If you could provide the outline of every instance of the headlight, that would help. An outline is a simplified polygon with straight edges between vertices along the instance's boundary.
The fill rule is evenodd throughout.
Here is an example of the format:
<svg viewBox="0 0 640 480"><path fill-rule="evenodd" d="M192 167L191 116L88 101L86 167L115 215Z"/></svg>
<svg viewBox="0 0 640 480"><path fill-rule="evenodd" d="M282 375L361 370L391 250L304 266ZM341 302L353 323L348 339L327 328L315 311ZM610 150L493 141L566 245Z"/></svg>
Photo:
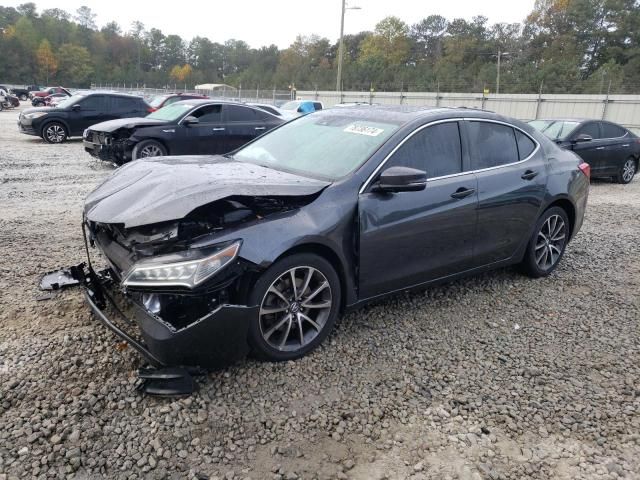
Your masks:
<svg viewBox="0 0 640 480"><path fill-rule="evenodd" d="M240 242L236 242L209 256L196 260L182 262L146 264L142 262L135 264L127 273L122 283L125 286L181 286L192 288L200 284L222 269L236 257L240 247Z"/></svg>
<svg viewBox="0 0 640 480"><path fill-rule="evenodd" d="M47 114L47 112L35 112L33 113L25 114L23 118L32 119L38 118Z"/></svg>
<svg viewBox="0 0 640 480"><path fill-rule="evenodd" d="M84 129L83 134L83 139L87 139L88 137L88 131L89 131L88 129Z"/></svg>

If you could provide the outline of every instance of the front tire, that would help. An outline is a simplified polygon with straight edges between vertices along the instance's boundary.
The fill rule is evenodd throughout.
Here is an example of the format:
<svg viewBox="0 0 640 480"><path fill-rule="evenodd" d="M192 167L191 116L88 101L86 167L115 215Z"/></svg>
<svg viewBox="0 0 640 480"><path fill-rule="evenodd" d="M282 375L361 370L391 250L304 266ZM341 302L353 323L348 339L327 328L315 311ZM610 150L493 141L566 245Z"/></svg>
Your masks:
<svg viewBox="0 0 640 480"><path fill-rule="evenodd" d="M260 305L259 315L251 320L248 340L254 354L259 358L272 361L284 361L300 358L318 347L331 331L339 313L341 298L341 290L339 278L333 266L326 260L318 255L307 253L300 253L279 260L263 273L254 286L250 295L250 305Z"/></svg>
<svg viewBox="0 0 640 480"><path fill-rule="evenodd" d="M136 160L140 158L163 156L167 156L167 150L164 145L159 142L155 140L145 140L135 145L132 152L132 160Z"/></svg>
<svg viewBox="0 0 640 480"><path fill-rule="evenodd" d="M28 100L28 96L25 94L21 94L19 97L19 98L21 101L25 101Z"/></svg>
<svg viewBox="0 0 640 480"><path fill-rule="evenodd" d="M534 278L538 278L547 276L555 270L563 255L569 239L570 227L568 216L564 209L557 207L552 207L544 212L538 221L528 244L522 264L523 269L526 274Z"/></svg>
<svg viewBox="0 0 640 480"><path fill-rule="evenodd" d="M62 123L56 122L50 122L43 127L42 133L42 137L47 143L54 144L59 144L64 142L67 137L67 133L66 129Z"/></svg>
<svg viewBox="0 0 640 480"><path fill-rule="evenodd" d="M616 178L616 181L621 184L626 184L630 183L633 179L636 173L637 169L637 162L633 157L628 158L620 169Z"/></svg>

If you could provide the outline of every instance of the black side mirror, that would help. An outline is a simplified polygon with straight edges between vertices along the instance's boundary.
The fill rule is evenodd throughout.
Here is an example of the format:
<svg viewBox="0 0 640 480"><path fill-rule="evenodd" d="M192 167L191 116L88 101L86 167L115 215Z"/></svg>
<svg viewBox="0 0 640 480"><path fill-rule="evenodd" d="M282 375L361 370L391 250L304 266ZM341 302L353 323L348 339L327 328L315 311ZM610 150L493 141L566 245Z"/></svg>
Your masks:
<svg viewBox="0 0 640 480"><path fill-rule="evenodd" d="M593 140L592 136L591 136L587 134L581 134L576 137L573 140L574 143L579 143L588 142Z"/></svg>
<svg viewBox="0 0 640 480"><path fill-rule="evenodd" d="M74 104L71 108L73 111L77 111L81 110L81 106L79 104Z"/></svg>
<svg viewBox="0 0 640 480"><path fill-rule="evenodd" d="M403 192L424 190L427 184L427 175L425 171L407 167L396 166L388 168L382 172L376 185L377 191L390 192Z"/></svg>
<svg viewBox="0 0 640 480"><path fill-rule="evenodd" d="M186 117L185 118L183 121L183 125L188 126L192 125L196 125L199 123L199 119L196 117L191 115Z"/></svg>

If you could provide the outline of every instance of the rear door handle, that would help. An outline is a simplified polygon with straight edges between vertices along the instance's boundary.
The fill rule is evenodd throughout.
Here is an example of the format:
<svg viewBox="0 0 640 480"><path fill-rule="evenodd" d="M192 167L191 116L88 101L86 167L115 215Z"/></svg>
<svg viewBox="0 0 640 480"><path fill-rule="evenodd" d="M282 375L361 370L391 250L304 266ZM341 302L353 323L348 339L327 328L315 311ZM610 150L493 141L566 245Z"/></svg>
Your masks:
<svg viewBox="0 0 640 480"><path fill-rule="evenodd" d="M223 127L217 127L212 129L214 131L225 131L225 128Z"/></svg>
<svg viewBox="0 0 640 480"><path fill-rule="evenodd" d="M531 170L527 170L526 172L521 175L521 178L525 180L531 180L537 176L539 172Z"/></svg>
<svg viewBox="0 0 640 480"><path fill-rule="evenodd" d="M263 126L261 127L255 127L256 132L257 131L261 131L266 129L267 128Z"/></svg>
<svg viewBox="0 0 640 480"><path fill-rule="evenodd" d="M603 150L606 148L603 146L599 146L601 147L597 147L596 150Z"/></svg>
<svg viewBox="0 0 640 480"><path fill-rule="evenodd" d="M455 192L451 194L451 197L455 199L462 199L475 193L476 189L469 189L465 187L459 187Z"/></svg>

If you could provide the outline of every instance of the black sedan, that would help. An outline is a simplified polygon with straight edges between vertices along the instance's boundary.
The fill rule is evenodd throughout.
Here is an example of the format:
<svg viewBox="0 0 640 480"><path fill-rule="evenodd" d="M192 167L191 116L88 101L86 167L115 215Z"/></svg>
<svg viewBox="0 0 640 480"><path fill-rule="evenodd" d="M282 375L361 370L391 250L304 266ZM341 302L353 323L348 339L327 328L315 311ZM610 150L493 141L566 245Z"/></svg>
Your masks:
<svg viewBox="0 0 640 480"><path fill-rule="evenodd" d="M573 151L590 164L592 177L612 177L618 182L624 184L631 182L639 168L640 152L640 138L622 126L611 122L598 120L554 119L530 120L529 124L543 133L560 146Z"/></svg>
<svg viewBox="0 0 640 480"><path fill-rule="evenodd" d="M101 273L91 268L84 274L87 299L98 318L156 365L197 365L209 367L228 362L252 350L260 358L279 361L298 358L316 348L330 332L339 314L390 293L450 280L502 266L517 264L531 277L543 277L553 272L583 221L589 188L589 166L572 152L563 150L527 124L491 113L465 109L439 109L367 106L325 110L289 122L227 156L142 159L117 170L85 199L84 229L88 244L100 250L109 265ZM142 339L138 340L107 313L106 305L117 300L106 290L115 286L131 304Z"/></svg>
<svg viewBox="0 0 640 480"><path fill-rule="evenodd" d="M84 149L94 157L119 164L145 157L173 155L223 154L232 151L284 122L284 120L261 109L240 103L206 100L188 100L171 104L145 117L106 122L94 125L84 133Z"/></svg>
<svg viewBox="0 0 640 480"><path fill-rule="evenodd" d="M129 95L105 92L87 92L76 94L60 102L54 107L43 107L27 108L20 113L18 120L18 127L21 133L42 137L47 143L62 143L69 137L80 136L86 128L93 124L107 120L131 117L138 117L148 113L149 107L142 98Z"/></svg>

